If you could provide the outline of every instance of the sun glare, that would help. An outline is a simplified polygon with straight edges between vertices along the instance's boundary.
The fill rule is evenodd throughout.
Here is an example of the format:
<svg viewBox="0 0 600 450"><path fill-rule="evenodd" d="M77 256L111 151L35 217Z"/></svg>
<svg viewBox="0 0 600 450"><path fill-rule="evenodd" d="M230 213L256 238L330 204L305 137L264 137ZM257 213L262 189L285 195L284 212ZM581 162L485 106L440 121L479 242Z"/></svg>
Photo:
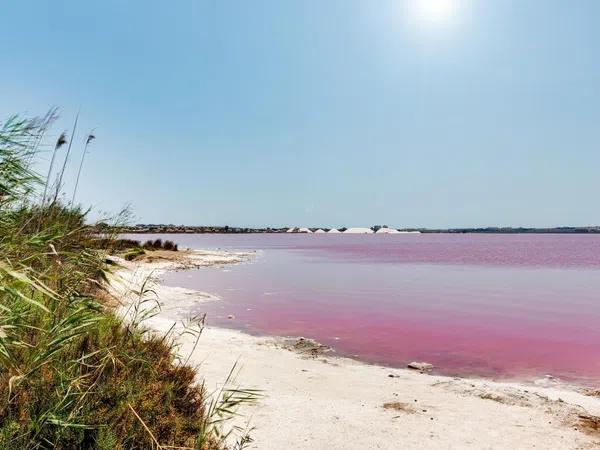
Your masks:
<svg viewBox="0 0 600 450"><path fill-rule="evenodd" d="M412 8L416 19L420 22L432 24L445 24L453 21L457 14L457 0L412 0Z"/></svg>

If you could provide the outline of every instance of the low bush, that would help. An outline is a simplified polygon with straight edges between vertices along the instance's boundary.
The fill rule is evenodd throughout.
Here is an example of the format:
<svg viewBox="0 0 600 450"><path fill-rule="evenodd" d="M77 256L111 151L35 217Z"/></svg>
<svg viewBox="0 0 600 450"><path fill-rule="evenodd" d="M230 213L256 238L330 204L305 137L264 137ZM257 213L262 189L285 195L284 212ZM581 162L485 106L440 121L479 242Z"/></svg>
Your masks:
<svg viewBox="0 0 600 450"><path fill-rule="evenodd" d="M164 243L160 238L155 240L147 240L142 246L143 249L150 250L159 250L178 251L178 245L173 242L174 241L169 240L165 240Z"/></svg>
<svg viewBox="0 0 600 450"><path fill-rule="evenodd" d="M178 250L176 245L173 241L169 240L167 240L163 243L163 247L161 247L165 250L174 251Z"/></svg>
<svg viewBox="0 0 600 450"><path fill-rule="evenodd" d="M96 248L114 252L122 251L143 246L138 240L118 238L104 238L100 237L94 241L94 245Z"/></svg>

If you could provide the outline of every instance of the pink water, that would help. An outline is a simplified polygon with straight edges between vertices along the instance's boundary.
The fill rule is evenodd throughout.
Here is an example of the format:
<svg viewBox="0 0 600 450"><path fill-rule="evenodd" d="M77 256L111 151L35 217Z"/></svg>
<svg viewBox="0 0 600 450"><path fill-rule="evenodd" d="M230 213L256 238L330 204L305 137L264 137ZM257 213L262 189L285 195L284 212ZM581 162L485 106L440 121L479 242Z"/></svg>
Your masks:
<svg viewBox="0 0 600 450"><path fill-rule="evenodd" d="M444 234L405 235L258 235L171 235L181 246L261 251L250 263L222 268L205 268L166 274L165 283L198 289L218 294L223 301L198 305L198 313L206 312L209 324L243 329L254 334L306 336L333 347L339 354L353 356L366 361L396 366L415 360L431 362L444 374L488 376L498 378L532 378L548 374L592 385L600 385L600 235L466 235Z"/></svg>

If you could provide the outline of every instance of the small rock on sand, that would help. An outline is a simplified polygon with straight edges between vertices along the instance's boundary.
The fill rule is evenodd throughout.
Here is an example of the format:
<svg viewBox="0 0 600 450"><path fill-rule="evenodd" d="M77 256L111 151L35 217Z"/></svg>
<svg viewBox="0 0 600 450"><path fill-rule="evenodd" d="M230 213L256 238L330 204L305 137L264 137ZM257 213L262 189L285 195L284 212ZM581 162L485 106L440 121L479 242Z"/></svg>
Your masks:
<svg viewBox="0 0 600 450"><path fill-rule="evenodd" d="M534 384L538 386L547 387L554 386L560 384L560 380L551 375L546 375L542 378L534 380Z"/></svg>
<svg viewBox="0 0 600 450"><path fill-rule="evenodd" d="M407 367L411 369L418 370L422 371L423 372L432 370L434 367L432 364L424 362L410 362Z"/></svg>
<svg viewBox="0 0 600 450"><path fill-rule="evenodd" d="M302 337L294 339L286 339L283 343L283 347L301 354L307 356L315 357L329 353L333 350L330 347L320 344L314 340Z"/></svg>

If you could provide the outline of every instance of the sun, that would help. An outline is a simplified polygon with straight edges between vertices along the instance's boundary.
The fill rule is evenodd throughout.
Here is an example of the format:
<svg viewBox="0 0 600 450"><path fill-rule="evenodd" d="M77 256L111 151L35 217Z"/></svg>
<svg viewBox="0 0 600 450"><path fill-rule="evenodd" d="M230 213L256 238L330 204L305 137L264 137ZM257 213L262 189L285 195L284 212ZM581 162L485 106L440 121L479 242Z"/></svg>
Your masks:
<svg viewBox="0 0 600 450"><path fill-rule="evenodd" d="M457 11L457 0L412 0L412 7L415 18L421 22L424 22L432 24L442 24L450 22L456 17Z"/></svg>

